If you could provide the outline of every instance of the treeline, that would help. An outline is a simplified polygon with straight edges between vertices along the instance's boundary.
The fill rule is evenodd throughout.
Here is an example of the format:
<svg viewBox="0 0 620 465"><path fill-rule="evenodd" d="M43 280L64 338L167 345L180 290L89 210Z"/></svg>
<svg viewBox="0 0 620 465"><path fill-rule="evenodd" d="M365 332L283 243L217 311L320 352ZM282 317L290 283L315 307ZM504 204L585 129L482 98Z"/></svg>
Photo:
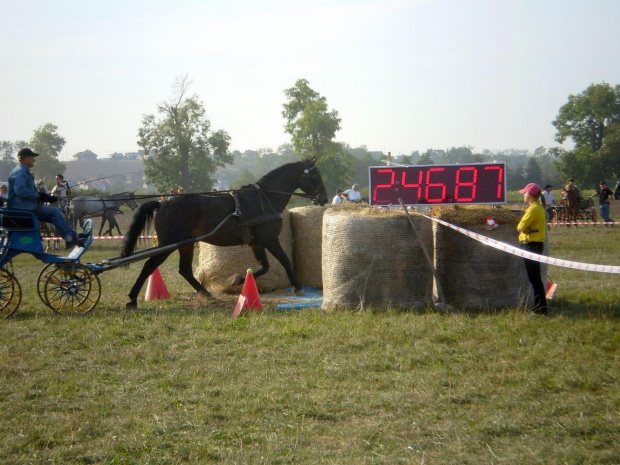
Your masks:
<svg viewBox="0 0 620 465"><path fill-rule="evenodd" d="M563 180L556 167L557 161L555 150L539 147L533 153L527 150L513 149L497 151L484 150L478 153L472 147L453 147L446 150L437 150L429 149L425 152L414 151L408 155L391 155L392 163L411 165L474 163L501 161L506 162L507 170L506 182L509 190L516 190L531 181L542 185L551 184L555 186L563 185ZM274 150L266 148L255 151L233 151L234 162L217 170L218 189L236 189L242 186L254 183L262 176L278 166L300 160L300 155L295 152L292 144L285 144ZM357 182L362 190L367 193L370 166L381 166L387 163L387 153L370 151L364 146L353 148L346 144L342 145L347 154L353 158L353 174L343 186L329 186L332 190L338 187L347 188Z"/></svg>

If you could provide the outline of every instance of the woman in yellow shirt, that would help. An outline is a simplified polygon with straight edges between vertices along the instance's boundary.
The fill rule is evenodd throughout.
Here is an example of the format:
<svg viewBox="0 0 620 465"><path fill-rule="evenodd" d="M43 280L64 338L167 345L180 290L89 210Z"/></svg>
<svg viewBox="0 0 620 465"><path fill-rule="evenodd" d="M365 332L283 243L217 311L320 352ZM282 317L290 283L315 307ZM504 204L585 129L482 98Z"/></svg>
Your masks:
<svg viewBox="0 0 620 465"><path fill-rule="evenodd" d="M524 202L528 203L529 205L524 214L517 227L519 234L519 241L522 248L530 252L542 255L546 236L546 216L543 203L544 199L541 194L542 190L538 184L530 183L521 190L519 192L524 194ZM547 306L545 289L542 280L540 262L528 259L524 259L528 279L532 286L534 293L535 305L533 311L538 314L547 314Z"/></svg>

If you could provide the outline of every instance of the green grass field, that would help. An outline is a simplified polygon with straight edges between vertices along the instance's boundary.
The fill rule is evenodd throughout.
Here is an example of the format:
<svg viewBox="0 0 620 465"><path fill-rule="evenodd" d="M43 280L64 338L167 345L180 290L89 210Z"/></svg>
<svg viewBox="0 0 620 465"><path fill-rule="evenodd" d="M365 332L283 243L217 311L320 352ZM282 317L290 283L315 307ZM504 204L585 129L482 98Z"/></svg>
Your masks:
<svg viewBox="0 0 620 465"><path fill-rule="evenodd" d="M41 263L23 255L14 260L15 273L22 286L22 304L15 318L0 321L0 464L182 464L186 463L295 464L616 464L620 463L620 276L550 267L549 274L559 286L549 317L530 317L524 311L474 312L446 315L432 309L403 312L393 310L325 312L319 310L277 311L269 303L264 313L253 312L233 321L234 297L218 305L194 301L191 290L176 272L176 253L160 268L172 299L140 303L139 311L125 311L126 295L138 272L141 264L101 274L103 294L97 309L85 316L56 316L42 305L34 288ZM551 256L570 260L620 265L620 228L558 227L550 231ZM93 262L116 254L114 243L94 245L85 258Z"/></svg>

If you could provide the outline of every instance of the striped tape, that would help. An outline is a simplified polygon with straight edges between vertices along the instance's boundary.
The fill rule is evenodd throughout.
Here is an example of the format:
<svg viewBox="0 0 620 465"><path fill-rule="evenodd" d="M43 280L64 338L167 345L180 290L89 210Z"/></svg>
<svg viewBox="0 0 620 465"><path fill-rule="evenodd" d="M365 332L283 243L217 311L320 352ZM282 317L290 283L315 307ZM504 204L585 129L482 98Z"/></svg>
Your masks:
<svg viewBox="0 0 620 465"><path fill-rule="evenodd" d="M596 226L601 225L607 226L608 225L620 225L620 222L612 221L614 222L592 222L574 221L570 222L562 221L554 221L547 224L551 226L566 225L575 225L579 226L592 225Z"/></svg>
<svg viewBox="0 0 620 465"><path fill-rule="evenodd" d="M425 217L442 225L448 227L489 246L511 254L550 265L586 271L590 271L606 273L620 274L620 266L591 264L566 260L535 254L510 245L473 232L442 220L424 215L420 215Z"/></svg>

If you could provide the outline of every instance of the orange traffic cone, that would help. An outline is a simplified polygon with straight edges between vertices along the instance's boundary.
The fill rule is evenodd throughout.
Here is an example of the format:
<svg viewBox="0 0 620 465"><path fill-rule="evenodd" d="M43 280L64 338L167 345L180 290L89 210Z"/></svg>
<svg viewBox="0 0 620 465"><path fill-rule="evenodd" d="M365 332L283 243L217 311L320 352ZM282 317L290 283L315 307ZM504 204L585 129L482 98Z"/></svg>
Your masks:
<svg viewBox="0 0 620 465"><path fill-rule="evenodd" d="M158 268L150 275L145 296L145 301L157 300L162 299L169 299L170 295L168 291L161 275Z"/></svg>
<svg viewBox="0 0 620 465"><path fill-rule="evenodd" d="M248 269L242 291L240 296L233 312L233 317L237 317L243 309L254 310L261 310L263 307L258 292L254 277L251 269Z"/></svg>

